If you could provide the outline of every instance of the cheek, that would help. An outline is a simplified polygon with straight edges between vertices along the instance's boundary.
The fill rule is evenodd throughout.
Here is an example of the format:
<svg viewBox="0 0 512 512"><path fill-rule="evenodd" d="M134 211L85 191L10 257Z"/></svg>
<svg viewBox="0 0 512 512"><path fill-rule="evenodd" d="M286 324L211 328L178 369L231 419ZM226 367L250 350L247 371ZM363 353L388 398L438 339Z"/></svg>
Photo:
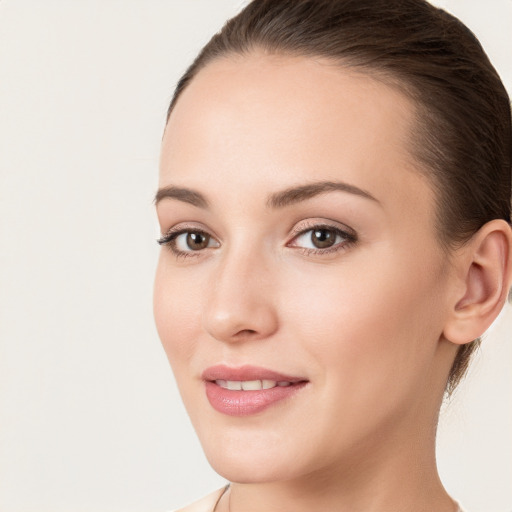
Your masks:
<svg viewBox="0 0 512 512"><path fill-rule="evenodd" d="M179 371L180 363L189 360L194 352L195 345L201 325L200 318L200 309L201 287L191 283L185 273L172 272L165 262L165 254L162 254L159 261L156 274L154 290L154 312L156 327L165 351L174 371Z"/></svg>
<svg viewBox="0 0 512 512"><path fill-rule="evenodd" d="M425 373L434 353L439 336L442 331L435 299L439 293L439 287L434 276L425 271L412 259L404 258L401 262L395 254L386 259L385 254L379 260L379 265L362 259L357 264L342 266L335 269L319 268L316 272L302 273L299 287L296 280L290 279L288 295L294 296L289 308L289 324L294 319L296 335L310 356L319 363L319 378L335 381L346 389L368 389L395 382L399 385L408 379L410 386L420 385L420 375ZM320 366L328 370L321 376Z"/></svg>

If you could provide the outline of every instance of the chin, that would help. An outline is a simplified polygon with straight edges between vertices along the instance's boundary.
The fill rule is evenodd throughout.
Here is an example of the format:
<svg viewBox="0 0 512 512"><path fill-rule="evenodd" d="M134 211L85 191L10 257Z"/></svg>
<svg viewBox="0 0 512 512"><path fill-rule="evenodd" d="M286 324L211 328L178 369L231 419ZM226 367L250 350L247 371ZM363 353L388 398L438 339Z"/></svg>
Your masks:
<svg viewBox="0 0 512 512"><path fill-rule="evenodd" d="M227 480L233 482L247 484L251 484L273 482L293 479L296 475L292 474L289 467L283 467L278 463L261 463L258 461L248 459L245 457L234 460L229 457L216 458L207 458L214 471Z"/></svg>
<svg viewBox="0 0 512 512"><path fill-rule="evenodd" d="M239 435L235 435L226 432L220 436L208 436L204 438L200 437L208 462L217 473L231 482L244 483L261 483L286 480L296 477L300 465L293 455L297 451L280 440L275 434L269 433L256 432Z"/></svg>

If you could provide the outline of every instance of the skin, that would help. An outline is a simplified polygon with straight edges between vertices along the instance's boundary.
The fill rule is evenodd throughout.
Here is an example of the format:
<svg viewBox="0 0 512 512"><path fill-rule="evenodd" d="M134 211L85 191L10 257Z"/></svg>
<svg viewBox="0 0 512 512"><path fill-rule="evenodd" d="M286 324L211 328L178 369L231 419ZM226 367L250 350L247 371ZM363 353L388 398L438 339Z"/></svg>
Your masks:
<svg viewBox="0 0 512 512"><path fill-rule="evenodd" d="M209 204L197 206L177 197L159 200L157 210L162 235L175 227L211 234L210 246L194 252L179 238L186 254L177 256L168 245L162 248L156 276L154 304L157 327L187 409L208 458L215 470L234 483L217 508L234 512L301 510L453 512L457 509L439 481L435 460L435 432L439 408L457 346L442 335L453 316L454 297L461 292L461 270L440 246L434 224L434 198L432 189L408 151L408 137L415 119L414 105L399 91L360 73L319 60L253 54L249 56L219 59L203 69L184 92L170 118L163 141L159 187L179 186L199 192ZM278 403L255 415L240 418L219 414L208 403L201 375L205 368L219 363L235 366L250 364L306 378L310 383L290 399ZM325 181L346 183L368 192L374 199L335 189L283 207L268 207L268 197L291 187ZM356 241L337 237L336 250L311 252L311 228L319 223L355 233Z"/></svg>

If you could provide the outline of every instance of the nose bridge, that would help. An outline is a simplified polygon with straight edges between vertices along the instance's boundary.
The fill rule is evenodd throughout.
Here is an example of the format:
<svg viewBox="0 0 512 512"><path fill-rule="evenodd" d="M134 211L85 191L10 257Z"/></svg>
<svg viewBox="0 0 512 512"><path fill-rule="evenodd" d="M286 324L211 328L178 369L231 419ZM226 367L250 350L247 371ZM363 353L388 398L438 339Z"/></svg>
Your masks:
<svg viewBox="0 0 512 512"><path fill-rule="evenodd" d="M214 337L222 341L237 341L243 338L260 338L270 335L277 327L277 312L274 307L273 302L274 295L272 291L274 280L268 258L260 248L250 241L239 240L237 244L227 248L219 258L218 265L213 274L209 289L210 290L204 313L204 322L206 330Z"/></svg>

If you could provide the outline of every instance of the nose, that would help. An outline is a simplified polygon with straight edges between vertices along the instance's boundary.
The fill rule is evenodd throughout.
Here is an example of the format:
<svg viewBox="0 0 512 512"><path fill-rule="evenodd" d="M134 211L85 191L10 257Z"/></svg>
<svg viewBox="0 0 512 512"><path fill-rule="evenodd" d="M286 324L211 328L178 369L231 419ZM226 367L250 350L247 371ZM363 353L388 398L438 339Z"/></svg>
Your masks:
<svg viewBox="0 0 512 512"><path fill-rule="evenodd" d="M245 340L260 340L270 336L278 329L278 320L275 289L276 282L269 267L260 254L246 254L250 251L234 251L220 262L212 276L212 281L206 302L203 319L205 329L211 336L220 341L227 342L237 342Z"/></svg>

